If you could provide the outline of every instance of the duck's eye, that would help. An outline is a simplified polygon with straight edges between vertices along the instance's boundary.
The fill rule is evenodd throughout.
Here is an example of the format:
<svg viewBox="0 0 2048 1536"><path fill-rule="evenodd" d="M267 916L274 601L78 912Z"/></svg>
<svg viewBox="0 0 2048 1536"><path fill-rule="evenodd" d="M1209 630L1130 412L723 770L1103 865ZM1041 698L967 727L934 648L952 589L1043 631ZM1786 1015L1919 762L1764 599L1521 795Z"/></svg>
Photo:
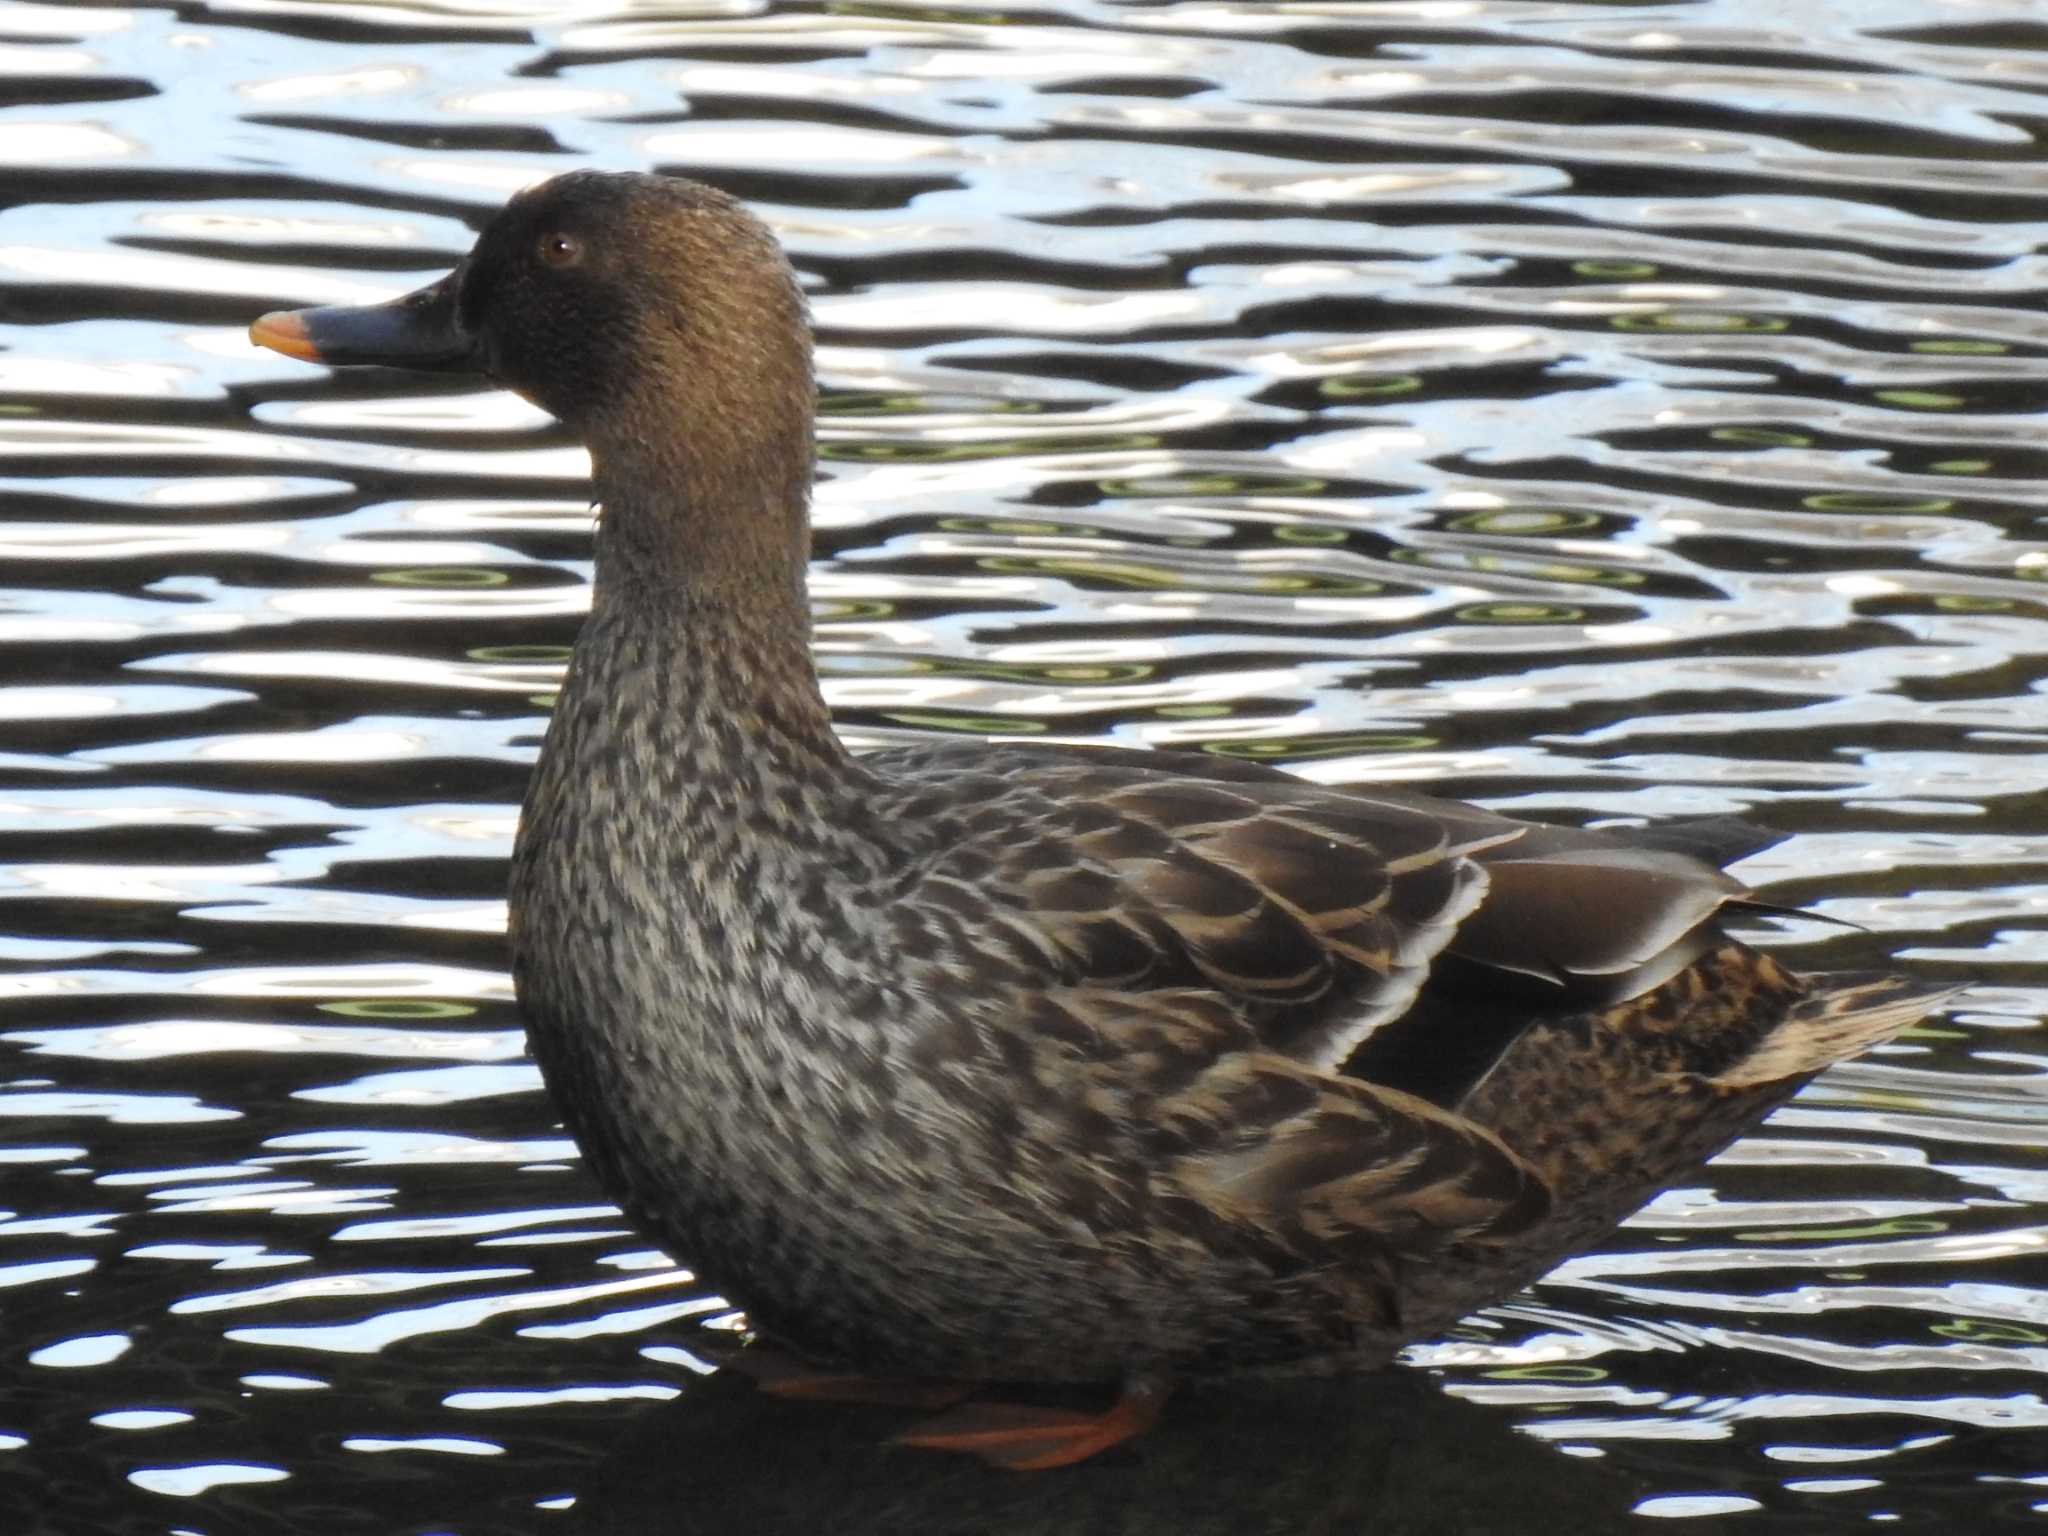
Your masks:
<svg viewBox="0 0 2048 1536"><path fill-rule="evenodd" d="M567 232L556 231L542 235L537 248L538 256L544 264L554 268L568 268L580 264L585 255L585 246L581 239Z"/></svg>

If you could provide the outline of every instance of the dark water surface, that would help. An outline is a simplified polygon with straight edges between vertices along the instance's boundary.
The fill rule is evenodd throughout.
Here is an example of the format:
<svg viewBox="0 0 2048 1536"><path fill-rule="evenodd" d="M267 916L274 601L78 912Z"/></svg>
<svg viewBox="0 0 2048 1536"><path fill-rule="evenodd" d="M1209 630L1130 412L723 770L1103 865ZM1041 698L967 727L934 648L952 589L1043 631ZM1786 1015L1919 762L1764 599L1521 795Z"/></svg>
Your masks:
<svg viewBox="0 0 2048 1536"><path fill-rule="evenodd" d="M1633 1529L1658 1516L1754 1530L1989 1529L2048 1511L2047 786L2048 260L2048 14L2036 0L1735 0L1633 5L1504 0L957 6L227 0L163 9L0 5L0 1327L0 1500L10 1532L1221 1531ZM516 806L590 574L582 452L511 396L395 375L328 375L249 348L241 328L267 307L387 296L447 267L509 190L574 166L684 170L750 198L787 242L816 299L826 400L815 597L831 701L859 743L951 730L1179 745L1285 761L1318 780L1404 780L1568 819L1740 812L1792 835L1742 871L1769 895L1863 927L1795 921L1769 940L1798 965L1867 965L1896 949L1919 974L1977 984L1955 1012L1824 1081L1597 1251L1412 1357L1422 1370L1280 1394L1195 1394L1136 1452L1035 1480L879 1446L889 1416L766 1407L701 1364L728 1309L626 1231L576 1161L526 1060L504 968L502 889Z"/></svg>

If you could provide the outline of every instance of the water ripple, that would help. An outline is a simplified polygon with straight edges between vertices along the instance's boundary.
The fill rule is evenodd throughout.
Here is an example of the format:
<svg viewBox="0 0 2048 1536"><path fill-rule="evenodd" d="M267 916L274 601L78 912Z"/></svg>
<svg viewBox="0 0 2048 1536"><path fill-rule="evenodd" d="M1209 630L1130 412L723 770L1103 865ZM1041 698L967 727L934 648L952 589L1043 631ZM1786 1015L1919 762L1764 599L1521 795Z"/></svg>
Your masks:
<svg viewBox="0 0 2048 1536"><path fill-rule="evenodd" d="M1909 964L1974 986L1966 1007L1818 1085L1594 1252L1416 1354L1486 1415L1544 1440L1547 1496L1605 1464L1625 1474L1631 1516L1975 1527L2010 1511L1984 1467L2031 1487L2048 1347L2041 1269L2047 984L2041 685L2048 184L2035 151L2048 72L2029 8L1903 0L1803 7L1739 0L1646 9L1522 0L1435 5L1072 0L1024 14L943 1L805 11L731 0L561 8L512 0L240 1L161 10L14 5L0 47L0 151L18 195L0 215L0 560L0 1023L4 1285L30 1384L0 1446L76 1529L159 1526L528 1531L641 1479L596 1469L638 1414L693 1404L734 1315L635 1238L586 1177L522 1055L501 945L512 816L588 589L587 456L528 404L468 385L317 372L247 347L241 327L263 308L391 297L445 268L507 192L573 165L700 171L759 206L791 250L819 321L823 422L814 600L827 695L856 746L954 733L1119 740L1283 762L1320 781L1417 781L1567 820L1745 813L1788 835L1742 868L1768 896L1860 927L1789 918L1763 936L1799 965ZM888 1520L915 1522L931 1498L906 1457Z"/></svg>

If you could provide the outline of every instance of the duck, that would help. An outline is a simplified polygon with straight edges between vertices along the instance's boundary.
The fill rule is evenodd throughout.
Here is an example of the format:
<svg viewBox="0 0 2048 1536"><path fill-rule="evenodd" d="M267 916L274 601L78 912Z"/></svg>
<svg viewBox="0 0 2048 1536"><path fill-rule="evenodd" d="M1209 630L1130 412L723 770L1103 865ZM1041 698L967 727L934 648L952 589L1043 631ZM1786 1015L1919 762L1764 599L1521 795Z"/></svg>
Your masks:
<svg viewBox="0 0 2048 1536"><path fill-rule="evenodd" d="M550 412L588 447L598 516L592 594L523 804L508 883L511 965L532 1056L590 1171L635 1226L727 1297L793 1368L763 1373L792 1391L925 1382L943 1407L899 1438L1028 1470L1078 1462L1147 1429L1170 1389L1187 1379L1362 1373L1530 1284L1712 1157L1825 1067L1896 1036L1952 993L1888 971L1800 975L1727 929L1770 908L1725 869L1773 839L1734 820L1627 829L1548 825L1398 788L1311 784L1275 765L1198 753L950 738L852 753L835 732L812 659L807 580L816 398L806 297L764 221L718 189L669 175L573 171L514 195L447 276L387 304L265 313L251 340L302 361L481 374Z"/></svg>

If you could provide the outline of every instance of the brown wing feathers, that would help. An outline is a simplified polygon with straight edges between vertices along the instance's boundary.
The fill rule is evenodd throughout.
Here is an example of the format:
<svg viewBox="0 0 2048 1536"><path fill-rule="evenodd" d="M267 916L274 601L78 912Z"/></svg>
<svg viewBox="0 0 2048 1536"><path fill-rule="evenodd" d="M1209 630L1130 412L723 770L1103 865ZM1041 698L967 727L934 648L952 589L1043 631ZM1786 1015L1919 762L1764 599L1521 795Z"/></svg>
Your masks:
<svg viewBox="0 0 2048 1536"><path fill-rule="evenodd" d="M1173 1166L1184 1186L1215 1210L1255 1222L1266 1230L1296 1237L1305 1257L1357 1246L1415 1255L1463 1238L1505 1239L1527 1230L1550 1211L1549 1191L1534 1169L1489 1134L1468 1122L1401 1093L1342 1079L1315 1079L1268 1059L1232 1064L1235 1072L1268 1078L1260 1103L1273 1098L1270 1079L1281 1074L1310 1101L1285 1119L1246 1114L1226 1084L1198 1085L1230 1131L1211 1149L1184 1153Z"/></svg>
<svg viewBox="0 0 2048 1536"><path fill-rule="evenodd" d="M1396 1090L1329 1076L1259 1048L1247 1028L1211 991L1130 992L1104 988L1065 988L1046 994L1034 1018L1069 1056L1070 1108L1086 1114L1091 1103L1115 1103L1120 1122L1139 1128L1157 1197L1198 1207L1209 1225L1309 1268L1329 1262L1351 1248L1382 1254L1418 1254L1459 1239L1500 1240L1520 1234L1548 1213L1549 1191L1534 1170L1486 1129Z"/></svg>
<svg viewBox="0 0 2048 1536"><path fill-rule="evenodd" d="M1202 982L1240 1001L1267 1048L1331 1069L1377 1024L1404 1011L1426 976L1429 963L1484 894L1487 874L1468 855L1513 840L1520 830L1504 823L1451 840L1451 828L1407 805L1340 796L1295 781L1221 786L1156 775L1133 782L1130 775L1097 774L1108 783L1061 785L1062 799L1086 792L1092 824L1065 840L1065 862L1042 863L1022 881L1030 913L1081 979L1162 985Z"/></svg>
<svg viewBox="0 0 2048 1536"><path fill-rule="evenodd" d="M1510 997L1521 1012L1604 1006L1641 993L1688 965L1715 935L1714 915L1746 889L1698 858L1596 832L1516 822L1471 806L1406 795L1326 789L1256 764L1208 758L1179 771L1164 753L1012 747L976 757L972 774L949 772L954 751L945 745L895 750L877 755L886 772L960 808L961 839L942 854L1006 872L1015 903L1001 914L1004 929L1052 963L1062 981L1134 988L1211 986L1233 1000L1265 1048L1334 1071L1376 1033L1425 1029L1394 1054L1436 1052L1436 1038ZM1415 1007L1426 984L1472 995L1478 1008ZM1004 847L988 847L980 826L1008 829ZM1470 1042L1445 1038L1451 1056Z"/></svg>
<svg viewBox="0 0 2048 1536"><path fill-rule="evenodd" d="M1205 1227L1295 1264L1383 1264L1455 1241L1506 1242L1541 1221L1551 1207L1550 1173L1484 1120L1447 1109L1528 1026L1638 994L1686 968L1716 934L1713 916L1744 887L1688 854L1392 793L1344 793L1241 764L1198 778L1151 754L1019 750L977 760L973 784L948 771L944 747L886 753L889 774L959 798L963 841L941 854L991 862L1008 897L1001 921L1055 971L1020 1024L1059 1059L1040 1080L1077 1114L1114 1104L1116 1123L1141 1127L1156 1197L1183 1203ZM1402 1063L1458 1062L1430 1100L1404 1091ZM1535 1011L1502 995L1518 986L1545 994ZM1000 848L971 835L982 822L1008 829Z"/></svg>

